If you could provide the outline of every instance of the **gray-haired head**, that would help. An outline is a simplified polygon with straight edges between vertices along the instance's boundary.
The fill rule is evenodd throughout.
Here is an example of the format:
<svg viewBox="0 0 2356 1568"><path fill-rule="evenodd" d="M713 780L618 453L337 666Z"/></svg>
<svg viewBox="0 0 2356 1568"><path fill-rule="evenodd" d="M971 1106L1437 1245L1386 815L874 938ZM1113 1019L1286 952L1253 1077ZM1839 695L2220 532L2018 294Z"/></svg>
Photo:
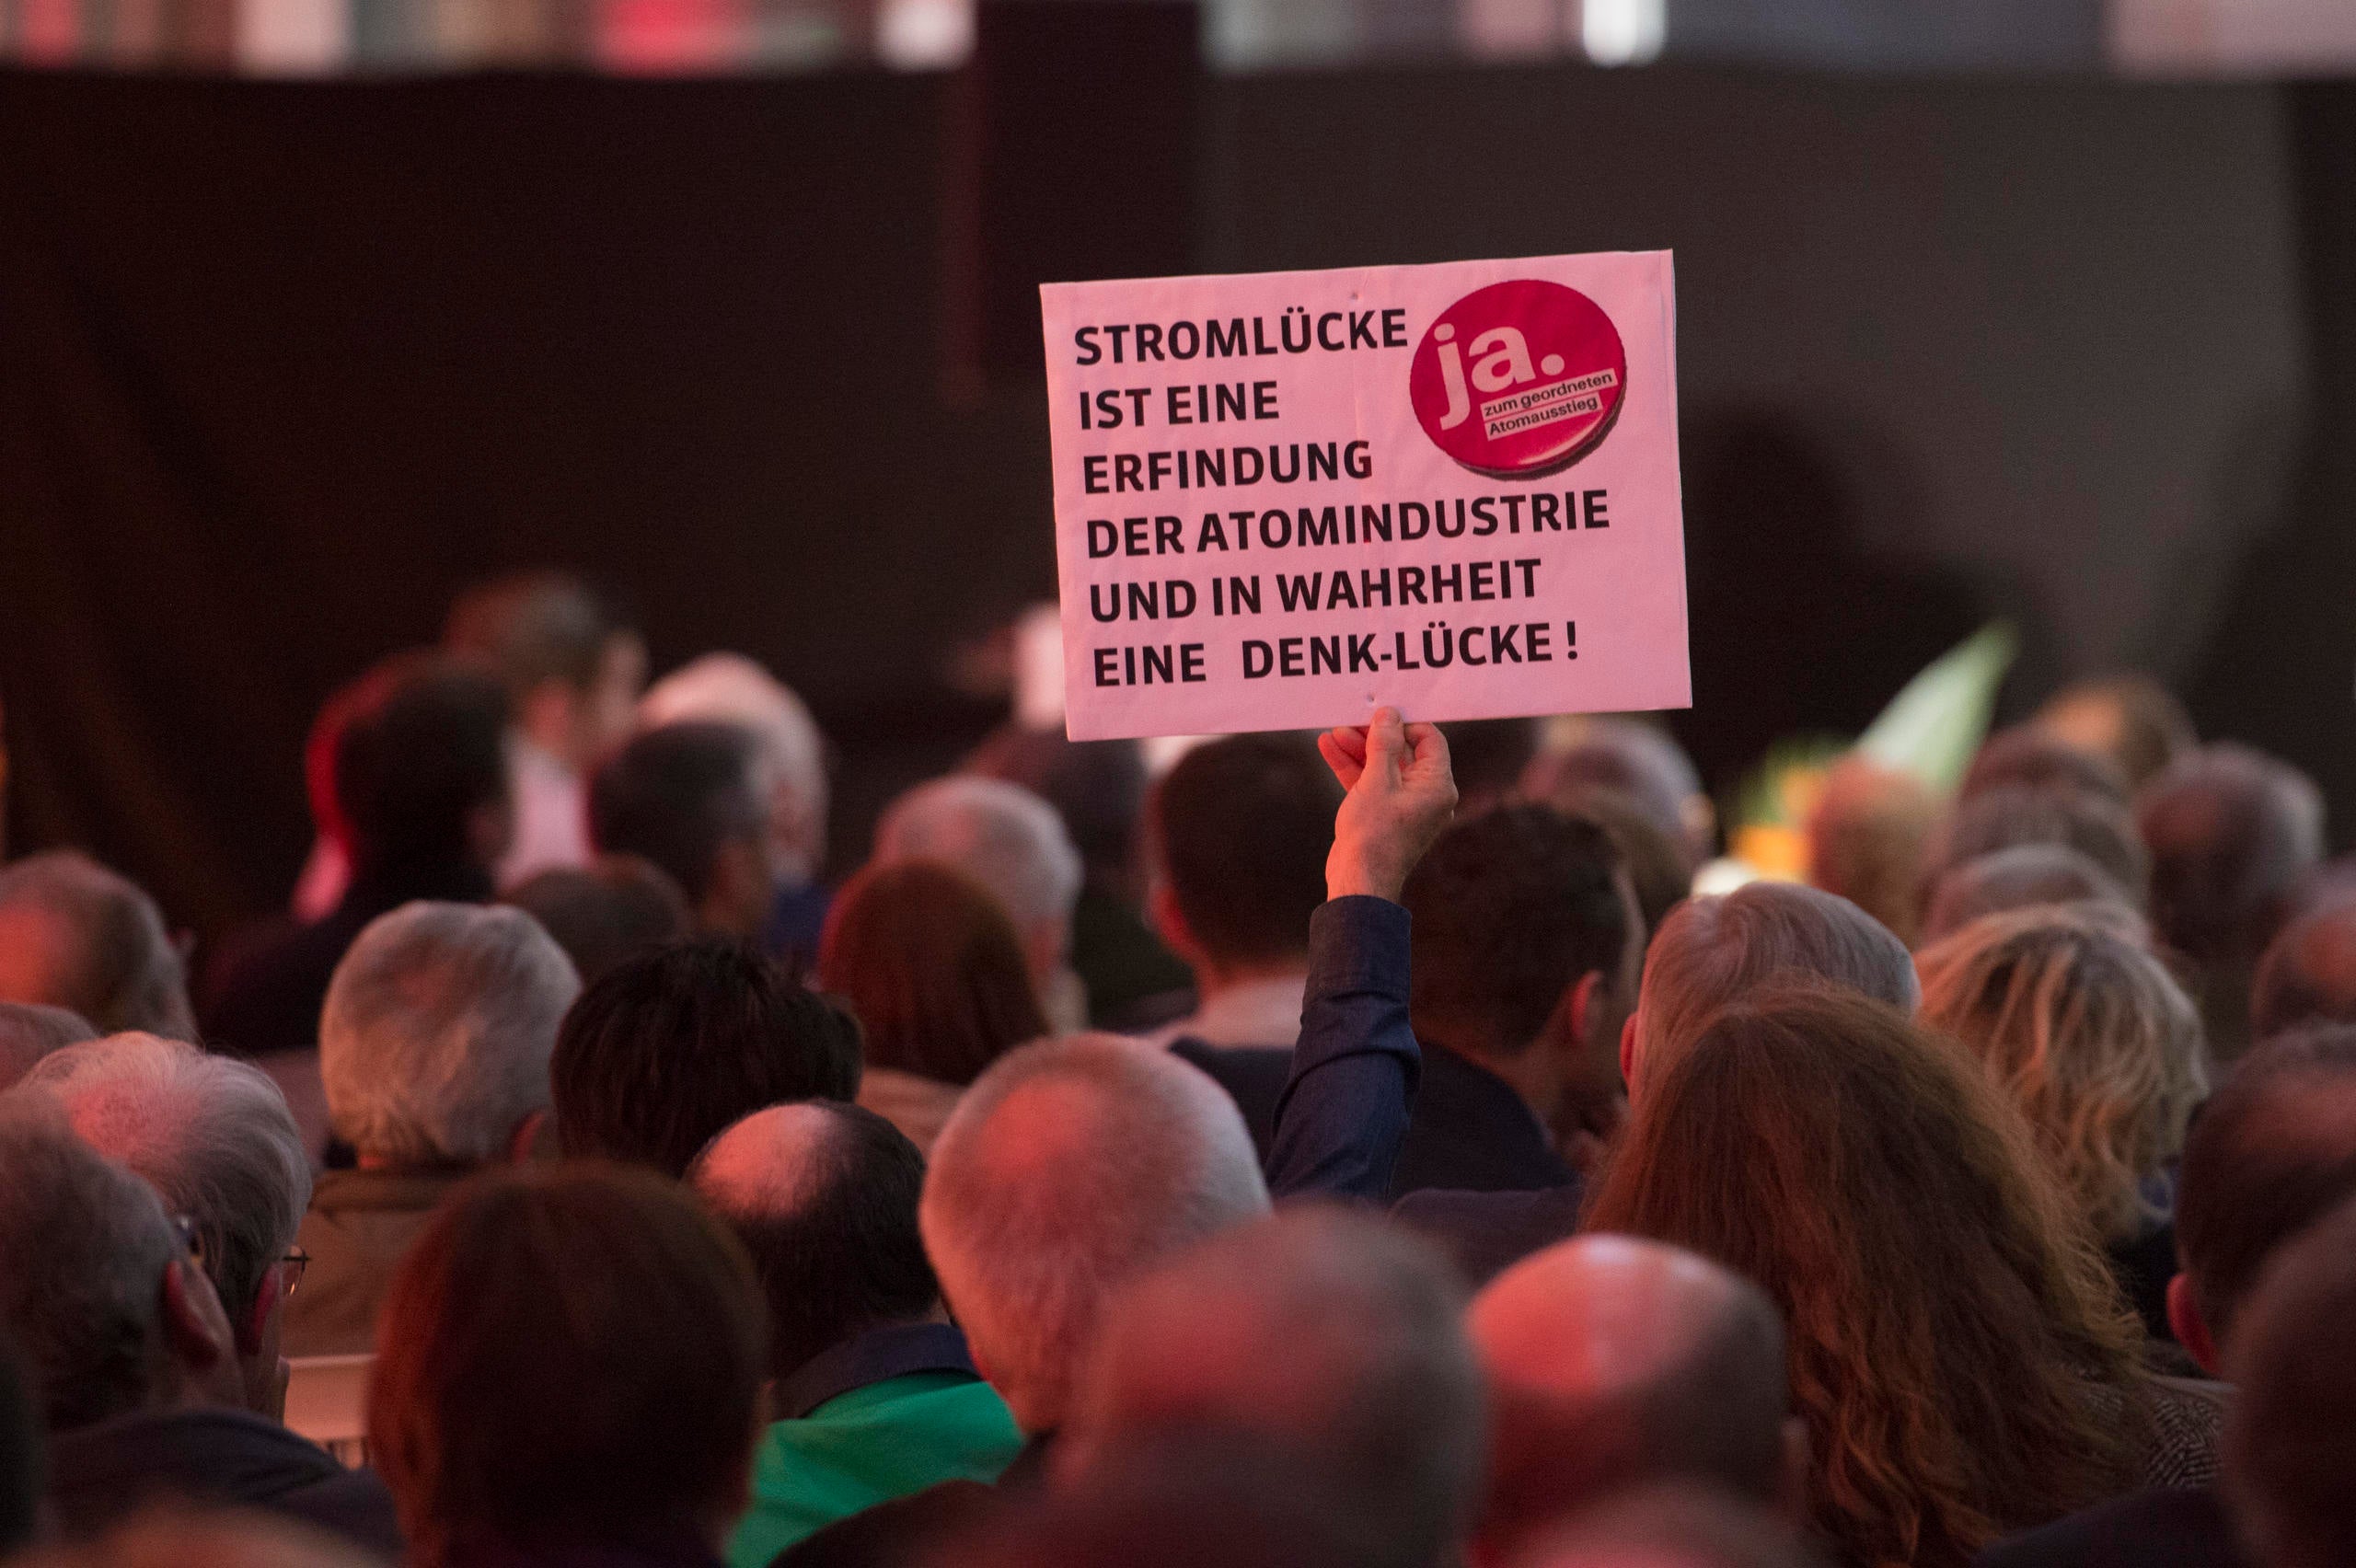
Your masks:
<svg viewBox="0 0 2356 1568"><path fill-rule="evenodd" d="M290 1248L311 1193L311 1172L300 1135L276 1084L257 1067L180 1042L142 1033L120 1033L65 1048L44 1058L29 1073L17 1093L40 1091L54 1099L86 1143L154 1185L167 1207L194 1220L203 1243L206 1269L233 1323L248 1321L268 1272Z"/></svg>
<svg viewBox="0 0 2356 1568"><path fill-rule="evenodd" d="M1054 807L1032 791L999 779L961 775L931 780L906 791L886 810L876 829L874 859L879 863L924 859L951 865L984 886L1001 903L1022 934L1035 975L1060 963L1072 911L1083 881L1082 862Z"/></svg>
<svg viewBox="0 0 2356 1568"><path fill-rule="evenodd" d="M393 1166L482 1164L505 1156L521 1124L550 1106L549 1064L559 1024L581 986L570 960L540 924L518 909L414 901L377 918L364 930L337 967L327 994L320 1028L320 1068L333 1129L363 1155Z"/></svg>
<svg viewBox="0 0 2356 1568"><path fill-rule="evenodd" d="M1021 1425L1035 1433L1059 1425L1108 1294L1138 1271L1208 1235L1267 1212L1268 1197L1248 1133L1232 1101L1209 1078L1158 1049L1116 1036L1088 1034L1022 1047L1001 1057L967 1090L934 1147L920 1205L922 1236L947 1299Z"/></svg>
<svg viewBox="0 0 2356 1568"><path fill-rule="evenodd" d="M45 1100L17 1094L0 1104L0 1324L24 1358L48 1430L65 1433L147 1404L167 1364L168 1352L160 1312L161 1276L179 1251L177 1239L156 1193L138 1177L110 1163L83 1141Z"/></svg>
<svg viewBox="0 0 2356 1568"><path fill-rule="evenodd" d="M639 718L642 729L688 721L713 721L737 724L756 735L769 767L777 800L770 818L779 876L791 882L814 878L825 856L828 800L824 737L804 702L756 662L739 653L711 652L692 661L653 684L640 700Z"/></svg>
<svg viewBox="0 0 2356 1568"><path fill-rule="evenodd" d="M1630 1085L1657 1075L1696 1037L1704 1020L1721 1008L1769 986L1812 983L1845 987L1912 1013L1921 995L1910 953L1894 934L1849 900L1803 884L1758 881L1724 896L1690 898L1665 919L1647 950L1635 1023Z"/></svg>
<svg viewBox="0 0 2356 1568"><path fill-rule="evenodd" d="M2137 902L2123 883L2086 854L2062 843L2022 843L1997 849L1951 867L1933 885L1922 934L1923 943L1934 941L1984 916L2036 906L2096 903L2113 905L2132 917Z"/></svg>
<svg viewBox="0 0 2356 1568"><path fill-rule="evenodd" d="M0 1002L0 1090L15 1085L41 1058L68 1045L97 1038L98 1032L79 1015L63 1008L31 1003Z"/></svg>
<svg viewBox="0 0 2356 1568"><path fill-rule="evenodd" d="M1707 858L1715 816L1692 763L1672 737L1654 724L1617 715L1594 715L1553 722L1555 727L1568 732L1568 742L1546 744L1523 771L1519 790L1528 798L1551 802L1599 788L1614 790L1637 803L1647 818L1673 839L1688 858L1689 869Z"/></svg>
<svg viewBox="0 0 2356 1568"><path fill-rule="evenodd" d="M1304 1208L1242 1227L1202 1241L1129 1281L1109 1305L1066 1433L1077 1465L1117 1446L1198 1433L1270 1439L1306 1460L1344 1507L1371 1523L1397 1563L1435 1563L1471 1519L1482 1465L1484 1404L1479 1373L1461 1325L1462 1292L1448 1265L1424 1243L1377 1218L1330 1208Z"/></svg>
<svg viewBox="0 0 2356 1568"><path fill-rule="evenodd" d="M153 899L131 882L75 851L51 851L22 859L0 872L0 998L68 1008L102 1032L138 1031L191 1041L196 1035L182 963Z"/></svg>

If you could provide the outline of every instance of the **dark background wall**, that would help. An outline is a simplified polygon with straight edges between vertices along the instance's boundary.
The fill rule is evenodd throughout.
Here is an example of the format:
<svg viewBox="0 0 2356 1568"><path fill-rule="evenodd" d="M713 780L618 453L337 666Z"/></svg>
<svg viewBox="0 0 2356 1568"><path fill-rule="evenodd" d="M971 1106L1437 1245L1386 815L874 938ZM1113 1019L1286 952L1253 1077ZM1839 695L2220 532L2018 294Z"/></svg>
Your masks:
<svg viewBox="0 0 2356 1568"><path fill-rule="evenodd" d="M880 75L682 84L528 77L298 85L0 75L0 690L15 766L11 847L79 841L155 886L177 917L207 928L280 900L306 841L296 757L320 696L379 652L433 637L452 589L490 571L550 559L575 563L624 592L664 666L713 646L754 652L809 695L842 751L847 852L874 796L947 755L990 716L941 686L949 651L1054 583L1038 389L1019 374L972 378L943 345L973 338L971 267L1057 275L1056 256L1097 254L1038 202L1017 237L967 221L994 121L955 79ZM2352 347L2307 305L2347 263L2349 237L2302 217L2344 190L2342 88L1883 80L1752 74L1454 69L1190 81L1184 134L1152 137L1181 253L1213 270L1661 246L1677 249L1698 708L1681 727L1721 778L1790 728L1854 729L1919 664L1992 610L2020 617L2030 637L2015 704L2073 672L2141 662L2188 683L2212 725L2267 724L2267 697L2212 673L2249 614L2246 560L2314 528L2327 487L2299 441L2311 399L2341 386L2308 360ZM2332 631L2337 707L2302 721L2316 761L2345 721L2350 668ZM1085 189L1079 159L1029 161L1009 179Z"/></svg>

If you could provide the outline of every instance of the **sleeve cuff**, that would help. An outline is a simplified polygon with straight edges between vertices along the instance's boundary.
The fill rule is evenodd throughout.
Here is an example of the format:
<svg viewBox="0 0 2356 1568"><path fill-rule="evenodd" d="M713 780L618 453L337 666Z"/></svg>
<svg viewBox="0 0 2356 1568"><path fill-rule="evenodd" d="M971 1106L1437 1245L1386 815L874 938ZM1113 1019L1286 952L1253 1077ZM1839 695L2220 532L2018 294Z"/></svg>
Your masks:
<svg viewBox="0 0 2356 1568"><path fill-rule="evenodd" d="M1352 895L1327 901L1311 915L1310 932L1309 996L1372 991L1390 996L1403 1005L1407 1000L1411 924L1410 913L1400 904L1368 895Z"/></svg>

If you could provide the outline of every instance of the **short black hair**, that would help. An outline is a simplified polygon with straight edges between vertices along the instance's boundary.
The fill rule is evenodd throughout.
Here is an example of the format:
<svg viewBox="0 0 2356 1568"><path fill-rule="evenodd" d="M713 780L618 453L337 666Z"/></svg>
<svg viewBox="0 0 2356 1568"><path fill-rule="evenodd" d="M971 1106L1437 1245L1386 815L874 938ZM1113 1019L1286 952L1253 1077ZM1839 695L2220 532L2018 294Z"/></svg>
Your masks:
<svg viewBox="0 0 2356 1568"><path fill-rule="evenodd" d="M1407 881L1403 900L1412 916L1412 1011L1417 1033L1471 1031L1498 1054L1518 1054L1536 1038L1571 985L1590 971L1617 983L1633 932L1634 913L1623 890L1623 859L1603 828L1543 806L1517 804L1486 813L1446 832Z"/></svg>
<svg viewBox="0 0 2356 1568"><path fill-rule="evenodd" d="M920 1317L939 1304L940 1287L923 1246L918 1215L926 1163L915 1145L885 1118L854 1104L828 1104L828 1129L800 1181L789 1210L742 1211L723 1195L704 1192L705 1201L733 1230L750 1256L769 1307L770 1377L786 1378L816 1355L874 1327Z"/></svg>
<svg viewBox="0 0 2356 1568"><path fill-rule="evenodd" d="M2337 1024L2286 1034L2253 1049L2197 1115L2189 1136L2181 1166L2176 1218L2177 1244L2212 1334L2222 1341L2269 1256L2287 1239L2356 1192L2356 1027Z"/></svg>
<svg viewBox="0 0 2356 1568"><path fill-rule="evenodd" d="M1160 867L1193 937L1213 958L1227 963L1283 960L1306 952L1310 915L1325 900L1324 872L1342 790L1309 739L1291 734L1244 734L1217 740L1189 751L1162 780L1153 797L1151 817Z"/></svg>
<svg viewBox="0 0 2356 1568"><path fill-rule="evenodd" d="M509 708L502 687L489 675L468 669L435 665L398 680L375 704L350 717L336 742L333 767L334 798L350 836L354 868L364 872L382 866L470 856L474 850L469 818L474 810L505 801L510 788L505 746Z"/></svg>
<svg viewBox="0 0 2356 1568"><path fill-rule="evenodd" d="M709 892L714 865L724 845L764 832L767 806L758 794L759 744L754 733L735 724L683 721L639 734L597 768L590 783L589 810L591 837L600 852L639 855L676 880L692 905L700 905Z"/></svg>
<svg viewBox="0 0 2356 1568"><path fill-rule="evenodd" d="M650 1165L677 1178L712 1137L741 1116L768 1105L812 1099L850 1100L858 1090L861 1063L860 1027L848 1012L800 984L779 963L745 942L707 937L657 949L619 963L581 994L560 1026L550 1069L556 1117L563 1153Z"/></svg>

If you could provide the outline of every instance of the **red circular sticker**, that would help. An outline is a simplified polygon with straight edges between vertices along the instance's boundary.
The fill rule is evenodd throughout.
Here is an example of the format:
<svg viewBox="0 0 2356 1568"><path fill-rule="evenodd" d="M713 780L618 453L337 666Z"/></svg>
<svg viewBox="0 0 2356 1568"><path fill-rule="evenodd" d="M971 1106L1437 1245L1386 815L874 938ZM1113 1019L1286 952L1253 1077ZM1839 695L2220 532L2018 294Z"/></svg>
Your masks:
<svg viewBox="0 0 2356 1568"><path fill-rule="evenodd" d="M1622 340L1606 313L1586 295L1555 282L1524 279L1494 283L1461 297L1438 317L1418 345L1410 367L1410 397L1415 412L1430 439L1455 461L1478 473L1502 478L1534 478L1565 467L1592 451L1607 435L1623 402L1627 362Z"/></svg>

